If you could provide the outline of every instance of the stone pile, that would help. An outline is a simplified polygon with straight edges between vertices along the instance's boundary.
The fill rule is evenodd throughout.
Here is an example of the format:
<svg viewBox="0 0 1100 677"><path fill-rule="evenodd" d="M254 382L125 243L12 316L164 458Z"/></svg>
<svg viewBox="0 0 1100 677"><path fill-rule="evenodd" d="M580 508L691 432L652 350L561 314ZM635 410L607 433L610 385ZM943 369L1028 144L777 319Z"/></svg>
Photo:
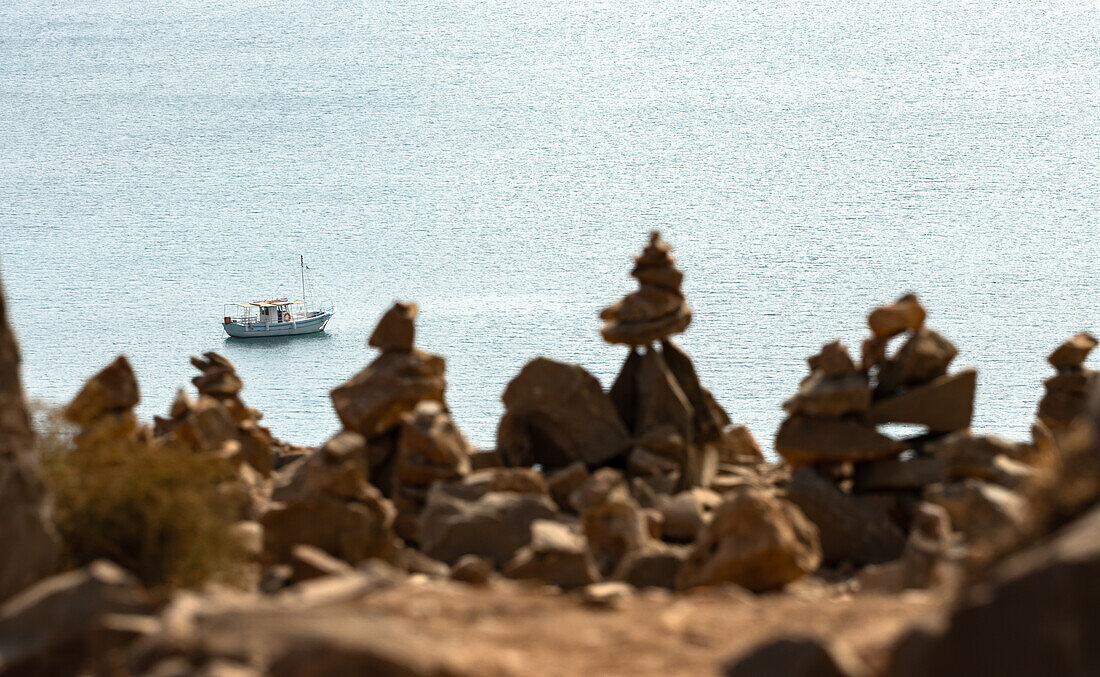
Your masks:
<svg viewBox="0 0 1100 677"><path fill-rule="evenodd" d="M802 383L797 394L783 405L788 413L776 436L776 450L793 466L787 494L819 527L825 564L886 562L901 556L922 500L944 507L957 530L973 543L1020 530L1025 518L1020 495L1014 493L1033 473L1024 462L1028 448L993 436L980 436L969 433L976 379L973 368L947 373L958 351L944 336L924 326L925 310L911 293L872 312L867 320L873 335L863 343L861 366L856 367L843 343L830 343L808 361L812 372ZM923 425L923 434L900 440L878 431L877 426L888 422ZM902 334L904 341L893 354L887 354L887 343Z"/></svg>
<svg viewBox="0 0 1100 677"><path fill-rule="evenodd" d="M428 492L433 482L459 479L470 472L471 448L452 420L445 404L445 362L443 358L416 348L414 344L416 304L398 302L385 313L367 343L382 351L380 356L364 369L331 392L331 399L345 430L357 433L366 440L365 463L372 483L393 500L398 512L395 526L399 535L408 542L419 543L419 514L426 504Z"/></svg>
<svg viewBox="0 0 1100 677"><path fill-rule="evenodd" d="M80 429L73 442L78 449L104 444L126 444L148 436L148 431L139 425L134 409L140 400L139 389L134 372L126 357L121 355L109 365L89 379L63 412L65 419Z"/></svg>
<svg viewBox="0 0 1100 677"><path fill-rule="evenodd" d="M1087 333L1079 333L1063 343L1046 360L1056 369L1057 374L1043 382L1046 393L1039 403L1037 416L1040 422L1056 437L1063 436L1071 426L1086 410L1091 385L1097 381L1097 372L1083 365L1089 354L1097 345L1097 339Z"/></svg>
<svg viewBox="0 0 1100 677"><path fill-rule="evenodd" d="M171 407L168 418L154 417L154 433L158 438L175 440L198 452L211 453L248 465L264 476L269 476L275 467L277 442L268 429L260 424L263 414L254 408L246 406L240 397L243 384L231 362L216 352L206 352L202 358L192 357L190 363L202 373L191 380L200 395L195 401L181 388Z"/></svg>

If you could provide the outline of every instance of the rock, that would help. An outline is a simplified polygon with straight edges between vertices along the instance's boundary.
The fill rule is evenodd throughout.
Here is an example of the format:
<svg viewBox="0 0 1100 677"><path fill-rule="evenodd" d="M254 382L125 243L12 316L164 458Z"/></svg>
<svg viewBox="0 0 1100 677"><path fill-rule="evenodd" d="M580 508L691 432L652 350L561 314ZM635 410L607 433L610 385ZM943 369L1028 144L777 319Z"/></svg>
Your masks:
<svg viewBox="0 0 1100 677"><path fill-rule="evenodd" d="M356 432L370 439L399 424L403 415L413 411L417 403L424 401L443 402L446 383L444 376L445 362L443 358L415 348L409 351L385 351L367 367L333 390L330 395L337 414L345 429Z"/></svg>
<svg viewBox="0 0 1100 677"><path fill-rule="evenodd" d="M938 458L945 459L956 456L965 456L991 458L1000 455L1016 460L1023 460L1031 453L1027 445L1010 441L995 435L976 435L968 430L961 430L931 441L924 445L922 450L926 455Z"/></svg>
<svg viewBox="0 0 1100 677"><path fill-rule="evenodd" d="M1060 345L1048 358L1048 362L1059 371L1081 367L1089 354L1097 345L1097 339L1088 333L1079 333Z"/></svg>
<svg viewBox="0 0 1100 677"><path fill-rule="evenodd" d="M612 608L617 607L624 601L633 595L634 588L628 584L616 581L609 581L598 583L593 583L585 587L581 592L581 601L587 606L599 608Z"/></svg>
<svg viewBox="0 0 1100 677"><path fill-rule="evenodd" d="M632 496L621 472L613 468L601 468L589 476L570 496L569 503L575 512L582 513L589 508L604 504L610 500L628 500Z"/></svg>
<svg viewBox="0 0 1100 677"><path fill-rule="evenodd" d="M944 507L949 514L953 524L966 538L973 559L980 562L1003 551L1020 540L1031 525L1031 515L1027 502L1021 495L999 486L975 480L932 485L924 489L923 500Z"/></svg>
<svg viewBox="0 0 1100 677"><path fill-rule="evenodd" d="M194 367L202 373L191 380L201 395L206 395L215 399L235 399L243 388L243 384L237 375L233 364L226 358L215 352L207 352L200 358L192 357L190 361Z"/></svg>
<svg viewBox="0 0 1100 677"><path fill-rule="evenodd" d="M698 532L711 519L713 511L722 501L722 497L715 492L700 488L682 492L658 502L659 509L663 518L662 537L665 541L688 543L695 541Z"/></svg>
<svg viewBox="0 0 1100 677"><path fill-rule="evenodd" d="M820 371L827 378L841 377L857 372L856 367L850 356L847 346L838 340L824 345L821 351L807 360L811 372Z"/></svg>
<svg viewBox="0 0 1100 677"><path fill-rule="evenodd" d="M716 442L722 435L724 428L731 423L729 417L707 390L702 387L694 367L688 355L669 340L663 340L661 354L666 365L689 402L694 413L693 428L693 441L700 445Z"/></svg>
<svg viewBox="0 0 1100 677"><path fill-rule="evenodd" d="M977 479L992 482L1011 489L1022 488L1036 473L1031 467L1017 459L1027 455L1023 445L1016 444L995 436L978 436L966 431L961 431L926 444L924 448L925 452L944 464L944 481L953 482L969 479Z"/></svg>
<svg viewBox="0 0 1100 677"><path fill-rule="evenodd" d="M875 394L879 396L896 392L904 387L922 384L944 375L948 367L957 354L957 350L951 342L939 333L923 327L914 331L894 357L888 359L882 364L878 374L878 383Z"/></svg>
<svg viewBox="0 0 1100 677"><path fill-rule="evenodd" d="M906 443L894 440L881 434L857 420L794 415L786 419L781 425L775 439L776 452L793 464L824 463L894 458L909 447Z"/></svg>
<svg viewBox="0 0 1100 677"><path fill-rule="evenodd" d="M985 581L967 591L942 631L913 630L897 644L886 673L893 677L998 675L1008 677L1031 675L1067 675L1081 676L1100 674L1100 645L1095 640L1100 634L1100 540L1100 508L1094 508L1047 539L997 564Z"/></svg>
<svg viewBox="0 0 1100 677"><path fill-rule="evenodd" d="M376 493L368 484L364 459L365 440L358 433L342 432L331 438L317 451L295 465L288 468L288 472L278 479L272 493L272 499L281 502L304 500L314 496L325 495L342 499L374 501Z"/></svg>
<svg viewBox="0 0 1100 677"><path fill-rule="evenodd" d="M6 393L8 383L4 382L0 388L0 407L0 532L10 553L0 559L0 602L56 570L60 561L60 548L50 517L47 491L29 448L21 448L22 443L13 438L17 432L12 429L25 412L14 409L10 392ZM0 317L0 329L6 328Z"/></svg>
<svg viewBox="0 0 1100 677"><path fill-rule="evenodd" d="M667 429L678 435L684 446L694 442L694 409L660 353L649 348L642 357L638 376L639 407L637 421L637 430L639 435L644 435L658 429Z"/></svg>
<svg viewBox="0 0 1100 677"><path fill-rule="evenodd" d="M820 640L808 637L784 637L766 642L751 651L746 655L725 665L723 675L727 677L776 677L780 675L787 677L848 677L851 673L841 669L831 653L822 644Z"/></svg>
<svg viewBox="0 0 1100 677"><path fill-rule="evenodd" d="M471 451L470 457L472 470L479 470L496 467L500 467L504 465L502 457L497 450L481 450L475 449Z"/></svg>
<svg viewBox="0 0 1100 677"><path fill-rule="evenodd" d="M905 536L885 512L853 495L844 493L812 468L800 467L792 472L787 491L787 498L801 509L802 513L816 526L823 563L829 566L849 561L856 564L878 563L893 560L900 556L905 545Z"/></svg>
<svg viewBox="0 0 1100 677"><path fill-rule="evenodd" d="M86 674L81 670L111 651L117 652L137 637L134 632L112 630L111 620L123 617L142 617L150 620L155 605L134 577L110 562L98 560L83 568L59 574L43 580L10 599L0 607L0 674Z"/></svg>
<svg viewBox="0 0 1100 677"><path fill-rule="evenodd" d="M303 497L271 509L262 515L260 521L264 529L264 560L270 563L290 561L293 547L297 545L310 545L353 565L372 557L390 561L395 556L396 546L392 530L393 509L371 486L368 492L352 500L327 494Z"/></svg>
<svg viewBox="0 0 1100 677"><path fill-rule="evenodd" d="M718 462L734 464L753 464L765 462L763 452L747 426L743 425L729 426L724 430L721 438L715 445L718 451Z"/></svg>
<svg viewBox="0 0 1100 677"><path fill-rule="evenodd" d="M425 502L429 488L436 481L447 482L462 478L470 472L470 447L441 402L423 401L417 404L413 412L404 414L398 436L398 451L394 466L392 494L398 511L395 529L404 540L415 543L419 541L417 518Z"/></svg>
<svg viewBox="0 0 1100 677"><path fill-rule="evenodd" d="M941 433L951 432L969 427L972 416L977 372L971 368L953 374L942 376L922 385L875 403L869 413L869 419L875 423L909 423L927 426L930 432Z"/></svg>
<svg viewBox="0 0 1100 677"><path fill-rule="evenodd" d="M868 324L876 337L888 338L908 330L916 330L920 328L926 316L926 312L914 294L906 294L893 303L878 308L871 312L868 318Z"/></svg>
<svg viewBox="0 0 1100 677"><path fill-rule="evenodd" d="M906 460L890 459L855 463L852 488L855 493L871 491L918 490L928 485L944 481L946 477L947 464L944 459L935 457L918 457Z"/></svg>
<svg viewBox="0 0 1100 677"><path fill-rule="evenodd" d="M585 508L581 514L582 525L593 557L600 573L605 576L612 576L623 559L629 553L642 548L650 542L648 522L644 513L629 494L611 494L606 502Z"/></svg>
<svg viewBox="0 0 1100 677"><path fill-rule="evenodd" d="M537 520L531 523L531 543L518 550L515 556L503 569L504 576L519 579L536 579L567 590L585 586L601 579L583 537L571 532L567 526L553 521Z"/></svg>
<svg viewBox="0 0 1100 677"><path fill-rule="evenodd" d="M691 321L691 310L685 301L680 288L682 276L669 253L671 249L661 238L657 231L650 233L650 241L640 256L635 258L635 267L631 273L639 282L641 288L600 312L600 318L606 322L601 331L604 339L610 343L620 343L633 346L646 344L683 331Z"/></svg>
<svg viewBox="0 0 1100 677"><path fill-rule="evenodd" d="M131 411L140 400L136 377L131 366L125 356L120 355L112 363L89 379L64 411L65 419L82 428L90 427L95 421L108 415Z"/></svg>
<svg viewBox="0 0 1100 677"><path fill-rule="evenodd" d="M430 578L441 579L449 577L451 573L451 569L448 565L425 554L414 548L408 547L402 547L397 552L394 562L396 566L409 574L421 574Z"/></svg>
<svg viewBox="0 0 1100 677"><path fill-rule="evenodd" d="M821 561L821 552L816 529L794 505L763 490L747 489L728 496L714 512L713 520L701 531L692 551L677 575L677 588L685 588L731 582L756 592L778 589L818 568Z"/></svg>
<svg viewBox="0 0 1100 677"><path fill-rule="evenodd" d="M808 416L839 417L849 414L860 414L868 410L871 403L871 392L866 375L856 371L842 376L828 377L823 371L816 371L802 383L797 394L782 405L789 414L803 414Z"/></svg>
<svg viewBox="0 0 1100 677"><path fill-rule="evenodd" d="M383 315L368 341L368 345L386 351L413 351L415 332L415 321L418 311L417 304L410 302L397 302Z"/></svg>
<svg viewBox="0 0 1100 677"><path fill-rule="evenodd" d="M1091 389L1097 381L1096 372L1084 369L1076 370L1070 369L1061 372L1055 376L1043 381L1046 391L1039 404L1038 416L1041 421L1056 433L1061 433L1087 410Z"/></svg>
<svg viewBox="0 0 1100 677"><path fill-rule="evenodd" d="M627 431L634 435L637 431L637 419L639 408L638 382L641 370L642 356L637 347L632 346L624 363L609 392L609 396Z"/></svg>
<svg viewBox="0 0 1100 677"><path fill-rule="evenodd" d="M353 570L347 563L330 555L324 551L308 545L297 545L292 548L290 561L292 569L291 584L326 576L332 576L348 574Z"/></svg>
<svg viewBox="0 0 1100 677"><path fill-rule="evenodd" d="M860 370L865 373L874 367L882 364L886 358L886 350L889 339L882 337L873 336L864 340L861 345L861 359Z"/></svg>
<svg viewBox="0 0 1100 677"><path fill-rule="evenodd" d="M474 555L463 555L451 568L450 577L457 581L480 586L488 584L494 572L493 563L484 558Z"/></svg>
<svg viewBox="0 0 1100 677"><path fill-rule="evenodd" d="M421 550L430 556L452 565L463 555L472 554L482 556L499 566L511 560L517 550L529 543L531 538L530 525L535 519L553 519L555 514L554 504L545 496L504 492L490 492L473 501L466 501L448 494L443 485L436 485L429 491L427 504L420 517Z"/></svg>
<svg viewBox="0 0 1100 677"><path fill-rule="evenodd" d="M588 477L587 468L583 462L577 461L567 466L551 473L546 477L546 481L550 495L562 511L572 511L569 500L574 491L584 484Z"/></svg>
<svg viewBox="0 0 1100 677"><path fill-rule="evenodd" d="M580 460L590 467L599 466L624 453L628 443L627 433L610 399L603 392L598 381L580 366L561 363L544 358L537 358L527 364L509 384L504 393L505 414L498 430L498 448L507 465L522 466L540 464L545 471L552 471Z"/></svg>
<svg viewBox="0 0 1100 677"><path fill-rule="evenodd" d="M651 543L640 549L627 553L616 571L617 578L639 589L654 587L675 589L676 577L683 563L689 556L691 549L687 547L672 546L660 543Z"/></svg>

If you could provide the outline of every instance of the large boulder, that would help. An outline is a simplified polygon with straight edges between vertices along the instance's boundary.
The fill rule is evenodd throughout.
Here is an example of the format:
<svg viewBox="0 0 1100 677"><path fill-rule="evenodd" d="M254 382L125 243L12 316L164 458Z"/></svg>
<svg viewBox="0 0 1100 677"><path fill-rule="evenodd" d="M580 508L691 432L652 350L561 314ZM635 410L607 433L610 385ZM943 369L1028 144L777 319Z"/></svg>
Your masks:
<svg viewBox="0 0 1100 677"><path fill-rule="evenodd" d="M491 491L471 500L453 494L446 485L436 484L429 492L426 506L420 516L421 551L436 559L453 565L462 555L471 554L486 558L499 567L510 561L519 549L531 542L531 524L538 519L553 519L556 512L554 504L547 496L525 493Z"/></svg>
<svg viewBox="0 0 1100 677"><path fill-rule="evenodd" d="M628 435L612 403L595 378L580 366L562 363L540 357L528 363L508 385L503 395L505 413L498 430L497 447L507 464L519 466L539 464L547 471L567 466L579 459L590 467L601 465L625 452L628 444Z"/></svg>
<svg viewBox="0 0 1100 677"><path fill-rule="evenodd" d="M821 562L821 551L816 528L795 505L764 490L745 489L729 495L715 511L712 521L702 529L691 554L677 574L677 587L682 588L731 582L756 592L775 590L817 569Z"/></svg>
<svg viewBox="0 0 1100 677"><path fill-rule="evenodd" d="M846 562L864 564L890 561L901 555L905 545L905 536L885 511L866 501L842 491L812 468L803 467L793 470L787 489L787 498L801 509L802 513L816 526L824 563L830 565Z"/></svg>
<svg viewBox="0 0 1100 677"><path fill-rule="evenodd" d="M345 428L370 439L399 424L403 415L413 410L418 402L427 400L444 401L445 381L445 360L441 357L415 348L409 351L389 350L382 353L374 362L332 391L330 395L337 414Z"/></svg>

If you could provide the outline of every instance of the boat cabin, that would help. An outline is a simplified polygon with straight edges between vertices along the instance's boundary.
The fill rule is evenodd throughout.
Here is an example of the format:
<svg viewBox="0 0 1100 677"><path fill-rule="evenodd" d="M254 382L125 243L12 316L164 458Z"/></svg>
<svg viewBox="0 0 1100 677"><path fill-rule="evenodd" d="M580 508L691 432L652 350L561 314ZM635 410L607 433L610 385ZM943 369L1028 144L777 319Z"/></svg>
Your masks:
<svg viewBox="0 0 1100 677"><path fill-rule="evenodd" d="M299 300L290 300L281 298L266 301L244 302L232 304L226 304L226 310L223 322L227 324L233 323L245 325L265 325L291 322L304 316L304 303Z"/></svg>

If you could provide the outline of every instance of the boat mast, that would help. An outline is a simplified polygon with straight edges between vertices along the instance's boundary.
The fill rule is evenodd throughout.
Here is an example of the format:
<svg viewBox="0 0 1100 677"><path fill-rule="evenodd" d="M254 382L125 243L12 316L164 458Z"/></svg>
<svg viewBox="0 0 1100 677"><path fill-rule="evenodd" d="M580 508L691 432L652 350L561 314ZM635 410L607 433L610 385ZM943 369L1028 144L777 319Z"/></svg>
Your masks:
<svg viewBox="0 0 1100 677"><path fill-rule="evenodd" d="M305 268L304 263L304 255L300 255L300 267L301 271L302 291L303 313L307 305L307 301L305 291L305 287L304 272Z"/></svg>

